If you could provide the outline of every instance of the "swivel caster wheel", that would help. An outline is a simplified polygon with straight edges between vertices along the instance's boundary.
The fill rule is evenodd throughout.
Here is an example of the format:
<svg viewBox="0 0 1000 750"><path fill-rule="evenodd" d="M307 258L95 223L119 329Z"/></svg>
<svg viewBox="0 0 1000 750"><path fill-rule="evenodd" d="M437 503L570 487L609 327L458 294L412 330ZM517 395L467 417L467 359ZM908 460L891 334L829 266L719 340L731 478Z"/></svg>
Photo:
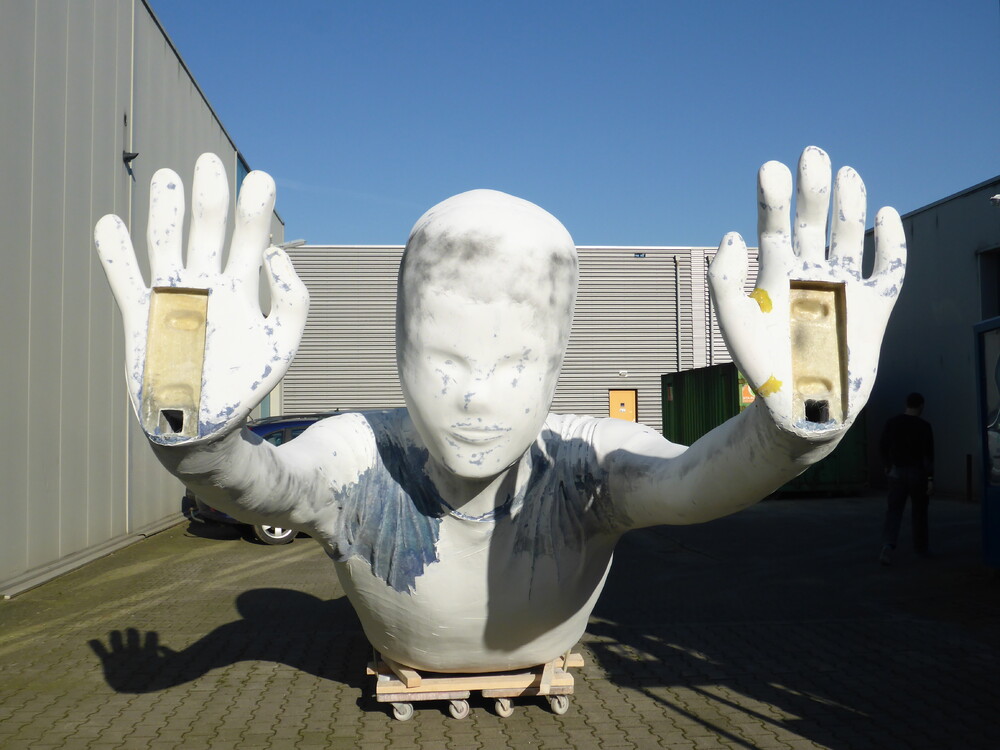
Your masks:
<svg viewBox="0 0 1000 750"><path fill-rule="evenodd" d="M552 712L558 715L562 715L567 713L569 706L569 698L565 695L554 695L549 697L549 702Z"/></svg>
<svg viewBox="0 0 1000 750"><path fill-rule="evenodd" d="M410 703L393 703L392 706L393 714L394 718L400 721L406 721L412 718L414 714L414 706Z"/></svg>
<svg viewBox="0 0 1000 750"><path fill-rule="evenodd" d="M452 717L459 720L467 717L470 713L470 706L466 700L451 700L449 706L449 712Z"/></svg>
<svg viewBox="0 0 1000 750"><path fill-rule="evenodd" d="M495 704L495 713L502 718L507 718L511 716L514 711L512 702L510 698L498 698Z"/></svg>

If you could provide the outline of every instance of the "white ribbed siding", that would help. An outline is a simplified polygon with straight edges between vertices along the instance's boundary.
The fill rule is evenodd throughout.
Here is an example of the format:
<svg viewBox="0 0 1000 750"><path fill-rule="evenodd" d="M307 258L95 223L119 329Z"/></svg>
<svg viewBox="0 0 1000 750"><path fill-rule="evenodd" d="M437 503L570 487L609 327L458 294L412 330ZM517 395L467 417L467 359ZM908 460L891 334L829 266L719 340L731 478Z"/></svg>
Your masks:
<svg viewBox="0 0 1000 750"><path fill-rule="evenodd" d="M638 391L638 420L660 431L662 419L660 378L663 374L731 361L722 341L708 295L706 271L715 249L675 247L579 247L580 282L571 337L554 400L552 411L607 416L609 390L626 389ZM283 382L281 411L288 413L392 407L404 405L396 374L394 320L397 272L402 246L308 246L289 249L295 267L311 292L309 317L299 352ZM755 276L755 263L752 259L750 279Z"/></svg>
<svg viewBox="0 0 1000 750"><path fill-rule="evenodd" d="M637 390L638 420L658 430L661 424L660 375L695 366L691 336L694 320L691 252L688 248L644 247L580 247L579 252L580 278L572 332L553 406L555 412L608 416L609 389Z"/></svg>
<svg viewBox="0 0 1000 750"><path fill-rule="evenodd" d="M704 301L704 311L703 330L707 332L705 339L707 347L705 354L704 364L696 366L701 367L731 362L732 358L724 342L714 306L711 302L707 279L702 288L702 297ZM758 253L757 248L748 248L748 271L745 292L750 293L754 288L758 267ZM717 250L713 248L705 251L705 274Z"/></svg>
<svg viewBox="0 0 1000 750"><path fill-rule="evenodd" d="M235 167L241 157L145 0L63 0L48 2L0 2L0 225L5 243L4 272L0 278L0 348L5 358L3 386L8 395L0 444L0 518L0 595L17 593L138 539L140 535L179 521L183 486L159 465L133 415L126 395L122 322L92 243L95 222L105 213L116 213L128 224L140 268L148 276L146 232L150 180L158 167L174 167L188 186L196 157L207 150L218 154L228 168L230 195L236 196ZM272 216L273 242L283 242L281 221ZM127 169L122 152L139 152Z"/></svg>
<svg viewBox="0 0 1000 750"><path fill-rule="evenodd" d="M369 409L402 406L403 400L398 381L395 358L395 307L397 271L403 248L399 246L304 246L288 250L295 268L310 292L310 309L302 342L294 361L283 381L281 413L289 414L351 409Z"/></svg>

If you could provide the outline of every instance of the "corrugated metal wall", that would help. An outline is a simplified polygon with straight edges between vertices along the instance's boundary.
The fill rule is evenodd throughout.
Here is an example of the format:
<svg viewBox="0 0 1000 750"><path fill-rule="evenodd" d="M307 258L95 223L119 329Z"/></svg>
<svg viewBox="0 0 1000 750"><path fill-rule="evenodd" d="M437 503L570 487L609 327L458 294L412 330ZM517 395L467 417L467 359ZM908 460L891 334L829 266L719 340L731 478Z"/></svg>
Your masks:
<svg viewBox="0 0 1000 750"><path fill-rule="evenodd" d="M188 181L197 154L216 150L235 176L236 151L146 5L139 0L51 0L0 3L0 216L4 245L4 273L0 275L0 349L4 354L4 429L0 434L0 593L14 592L68 568L178 514L182 488L156 462L134 420L125 393L121 321L93 248L93 228L100 215L115 212L130 224L140 262L145 266L145 222L149 178L159 166L173 166ZM122 163L122 150L139 151L131 176Z"/></svg>
<svg viewBox="0 0 1000 750"><path fill-rule="evenodd" d="M660 402L660 375L664 373L692 367L695 357L692 335L697 317L692 300L699 299L692 283L692 255L689 249L671 248L583 247L579 250L580 279L572 334L553 406L555 412L609 416L608 392L612 389L637 390L638 420L658 430L661 425Z"/></svg>
<svg viewBox="0 0 1000 750"><path fill-rule="evenodd" d="M610 389L637 390L639 421L659 430L662 421L660 375L731 361L719 335L707 291L706 270L715 249L663 247L579 247L580 282L571 337L553 405L553 411L608 416ZM396 275L403 247L306 246L289 250L294 265L311 292L311 306L303 342L282 386L282 410L288 414L342 409L381 408L404 405L396 374L394 335ZM752 260L751 280L757 269Z"/></svg>
<svg viewBox="0 0 1000 750"><path fill-rule="evenodd" d="M295 268L310 292L310 308L305 332L297 355L282 383L282 413L304 413L335 410L384 408L402 406L403 400L397 377L395 354L395 316L396 276L403 248L398 246L342 247L330 246L318 247L306 246L287 250Z"/></svg>
<svg viewBox="0 0 1000 750"><path fill-rule="evenodd" d="M128 213L130 187L122 163L122 112L128 109L131 92L130 62L132 1L104 3L98 23L93 3L0 3L0 221L4 245L0 300L0 349L4 356L3 388L7 396L0 439L0 489L4 520L0 527L0 580L43 565L125 530L126 461L123 452L111 452L109 445L123 446L126 438L120 324L106 283L92 256L93 218L103 205L109 211ZM119 169L99 169L102 164L117 165Z"/></svg>

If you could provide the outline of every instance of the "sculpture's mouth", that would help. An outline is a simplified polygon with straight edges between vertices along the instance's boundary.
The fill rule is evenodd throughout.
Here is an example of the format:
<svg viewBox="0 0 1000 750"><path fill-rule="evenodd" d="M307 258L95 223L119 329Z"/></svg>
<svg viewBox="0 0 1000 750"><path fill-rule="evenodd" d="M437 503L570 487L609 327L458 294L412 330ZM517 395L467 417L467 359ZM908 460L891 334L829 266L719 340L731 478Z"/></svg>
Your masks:
<svg viewBox="0 0 1000 750"><path fill-rule="evenodd" d="M496 427L485 428L479 427L472 427L456 426L449 433L450 437L459 442L471 445L481 445L491 443L505 436L509 430L504 428Z"/></svg>

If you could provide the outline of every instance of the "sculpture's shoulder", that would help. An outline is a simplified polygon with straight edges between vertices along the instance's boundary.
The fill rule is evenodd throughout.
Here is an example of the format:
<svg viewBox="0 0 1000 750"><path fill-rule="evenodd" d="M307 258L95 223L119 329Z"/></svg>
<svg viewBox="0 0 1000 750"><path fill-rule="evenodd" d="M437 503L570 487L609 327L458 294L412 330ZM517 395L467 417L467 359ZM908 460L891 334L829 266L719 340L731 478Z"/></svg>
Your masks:
<svg viewBox="0 0 1000 750"><path fill-rule="evenodd" d="M515 515L520 515L522 527L526 518L555 513L559 515L579 519L588 518L586 533L597 530L616 529L624 519L615 508L610 488L610 478L599 448L605 419L578 415L549 414L535 443L530 450L531 471L523 498L515 498Z"/></svg>
<svg viewBox="0 0 1000 750"><path fill-rule="evenodd" d="M362 434L370 436L374 440L382 436L396 434L402 437L414 431L406 408L394 408L392 409L348 411L332 414L317 421L306 433L328 434L351 433L355 436Z"/></svg>
<svg viewBox="0 0 1000 750"><path fill-rule="evenodd" d="M392 409L361 411L351 415L359 424L363 423L364 427L370 434L377 451L383 455L387 452L400 451L407 454L422 452L422 443L406 407Z"/></svg>
<svg viewBox="0 0 1000 750"><path fill-rule="evenodd" d="M605 458L612 452L622 447L630 438L642 434L656 434L654 430L640 423L611 418L568 414L554 414L550 413L543 426L539 440L550 445L558 443L562 451L587 456L587 460L603 463Z"/></svg>
<svg viewBox="0 0 1000 750"><path fill-rule="evenodd" d="M380 464L387 445L405 452L413 443L415 430L405 408L344 412L325 417L309 427L289 448L295 448L300 455L309 452L321 454L328 468L339 468L332 475L341 479L333 484L347 484L355 482L359 474ZM341 478L342 470L350 468L349 472Z"/></svg>

